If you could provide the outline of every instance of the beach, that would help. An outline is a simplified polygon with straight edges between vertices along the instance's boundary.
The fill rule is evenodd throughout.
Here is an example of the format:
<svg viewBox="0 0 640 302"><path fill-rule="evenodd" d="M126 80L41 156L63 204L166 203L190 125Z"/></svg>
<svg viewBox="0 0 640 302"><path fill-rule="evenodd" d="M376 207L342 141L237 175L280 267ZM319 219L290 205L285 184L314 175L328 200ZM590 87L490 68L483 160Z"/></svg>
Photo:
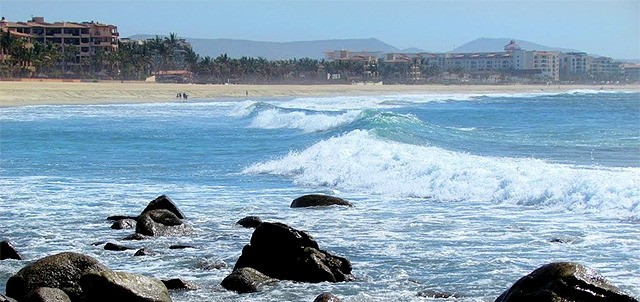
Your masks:
<svg viewBox="0 0 640 302"><path fill-rule="evenodd" d="M0 106L5 107L36 105L77 104L137 103L156 102L166 102L175 101L177 93L186 93L190 100L209 100L221 98L239 98L272 97L289 96L294 97L315 96L407 94L457 94L461 93L478 94L554 92L560 92L578 90L640 91L640 85L517 85L402 85L375 85L371 84L357 85L206 85L184 84L166 84L143 82L101 82L95 83L73 82L0 81Z"/></svg>

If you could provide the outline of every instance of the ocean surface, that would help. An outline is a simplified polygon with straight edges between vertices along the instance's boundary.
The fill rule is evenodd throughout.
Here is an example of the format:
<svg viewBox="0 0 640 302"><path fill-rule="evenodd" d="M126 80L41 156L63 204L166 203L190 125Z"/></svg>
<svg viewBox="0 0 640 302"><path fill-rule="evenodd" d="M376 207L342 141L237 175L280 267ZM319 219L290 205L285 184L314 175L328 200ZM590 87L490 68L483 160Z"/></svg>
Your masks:
<svg viewBox="0 0 640 302"><path fill-rule="evenodd" d="M179 277L197 283L199 290L172 292L173 301L312 301L320 292L330 291L348 301L431 301L416 294L425 290L458 294L458 301L492 301L519 278L550 261L574 261L590 266L629 294L640 298L640 92L571 91L566 93L508 94L492 95L440 94L331 97L204 100L152 104L39 106L0 108L0 238L9 239L28 260L64 251L88 253L113 269L151 275L163 279ZM230 272L252 232L234 225L238 219L254 214L266 221L279 221L311 234L323 249L351 260L356 282L307 284L283 281L259 293L240 295L222 289L219 282ZM152 200L163 193L174 199L196 232L186 237L163 237L141 241L122 241L132 230L111 230L107 215L136 215ZM292 199L310 193L324 193L344 198L355 204L354 208L336 207L308 209L290 209ZM158 252L155 256L133 257L135 249L121 252L106 251L95 242L114 242L137 248L148 247ZM28 262L9 260L0 263L0 293L9 277ZM171 244L193 245L186 250L168 250ZM226 265L221 269L207 268L211 264Z"/></svg>

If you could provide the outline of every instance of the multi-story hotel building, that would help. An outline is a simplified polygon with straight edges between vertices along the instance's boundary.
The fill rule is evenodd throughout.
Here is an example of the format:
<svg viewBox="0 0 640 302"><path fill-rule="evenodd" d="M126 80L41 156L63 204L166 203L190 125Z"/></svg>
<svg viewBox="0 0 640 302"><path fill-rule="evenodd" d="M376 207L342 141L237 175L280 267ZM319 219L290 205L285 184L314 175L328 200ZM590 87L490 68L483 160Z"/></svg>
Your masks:
<svg viewBox="0 0 640 302"><path fill-rule="evenodd" d="M34 42L59 44L63 52L72 45L76 46L79 51L76 58L78 64L82 57L91 57L100 52L107 53L117 51L119 34L115 25L102 24L93 21L80 23L72 22L62 22L46 23L43 17L33 17L32 20L25 22L12 22L8 21L3 17L0 23L1 30L8 33L29 37Z"/></svg>

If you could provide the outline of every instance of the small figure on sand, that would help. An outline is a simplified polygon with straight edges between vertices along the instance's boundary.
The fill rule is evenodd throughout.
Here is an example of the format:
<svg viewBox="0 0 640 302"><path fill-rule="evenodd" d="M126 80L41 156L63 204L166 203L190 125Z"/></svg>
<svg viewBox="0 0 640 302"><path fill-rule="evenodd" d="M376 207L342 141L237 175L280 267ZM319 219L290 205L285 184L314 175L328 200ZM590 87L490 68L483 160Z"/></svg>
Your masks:
<svg viewBox="0 0 640 302"><path fill-rule="evenodd" d="M188 97L187 93L183 92L182 95L184 100L187 100L188 98Z"/></svg>
<svg viewBox="0 0 640 302"><path fill-rule="evenodd" d="M176 96L176 98L181 99L182 97L182 93L180 92L178 92Z"/></svg>

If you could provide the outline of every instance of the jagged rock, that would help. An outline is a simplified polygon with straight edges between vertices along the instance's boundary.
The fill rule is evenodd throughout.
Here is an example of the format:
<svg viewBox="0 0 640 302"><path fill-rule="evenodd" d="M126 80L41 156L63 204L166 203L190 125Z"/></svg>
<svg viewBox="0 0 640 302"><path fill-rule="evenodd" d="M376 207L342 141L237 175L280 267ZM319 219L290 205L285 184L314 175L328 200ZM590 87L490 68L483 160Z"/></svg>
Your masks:
<svg viewBox="0 0 640 302"><path fill-rule="evenodd" d="M342 300L338 297L328 292L326 292L319 295L315 298L313 302L341 302Z"/></svg>
<svg viewBox="0 0 640 302"><path fill-rule="evenodd" d="M140 217L147 212L154 210L164 209L169 211L173 213L180 219L184 219L185 217L175 204L169 197L165 195L161 195L149 203L145 209L141 212Z"/></svg>
<svg viewBox="0 0 640 302"><path fill-rule="evenodd" d="M167 289L172 290L193 290L198 289L196 285L190 282L185 281L179 278L174 278L176 279L162 280L161 280L167 288Z"/></svg>
<svg viewBox="0 0 640 302"><path fill-rule="evenodd" d="M245 267L251 267L272 278L305 282L338 282L351 280L351 264L347 259L332 255L325 251L319 249L318 244L305 232L296 230L282 223L270 223L266 222L258 226L251 237L250 244L245 246L233 270Z"/></svg>
<svg viewBox="0 0 640 302"><path fill-rule="evenodd" d="M20 255L9 240L5 240L0 242L0 260L12 259L19 260L23 260L22 256Z"/></svg>
<svg viewBox="0 0 640 302"><path fill-rule="evenodd" d="M419 297L430 298L441 298L445 299L452 298L460 298L458 297L460 296L455 293L442 292L433 290L424 290L417 293L418 298Z"/></svg>
<svg viewBox="0 0 640 302"><path fill-rule="evenodd" d="M80 301L83 296L83 293L79 283L81 277L86 274L108 271L109 269L92 257L72 252L64 252L42 258L31 264L24 267L8 280L6 286L6 294L10 297L22 301L27 293L39 287L48 287L62 289L73 302Z"/></svg>
<svg viewBox="0 0 640 302"><path fill-rule="evenodd" d="M123 238L122 240L143 240L147 238L143 235L138 233L134 233L136 234L129 235Z"/></svg>
<svg viewBox="0 0 640 302"><path fill-rule="evenodd" d="M122 272L106 271L90 273L83 276L80 282L82 289L86 296L87 301L103 302L114 301L158 302L170 302L172 301L165 285L158 279L151 277L141 275Z"/></svg>
<svg viewBox="0 0 640 302"><path fill-rule="evenodd" d="M111 229L128 229L135 228L136 224L136 220L134 219L126 218L128 219L122 219L118 220L111 225Z"/></svg>
<svg viewBox="0 0 640 302"><path fill-rule="evenodd" d="M151 210L141 215L138 219L136 227L136 233L148 236L159 236L180 235L188 233L188 229L175 214L168 210L161 209L159 210Z"/></svg>
<svg viewBox="0 0 640 302"><path fill-rule="evenodd" d="M516 281L513 286L498 297L495 302L535 301L546 302L602 302L607 301L630 302L637 302L637 300L623 293L617 288L611 284L595 271L591 269L576 263L566 262L555 262L543 266Z"/></svg>
<svg viewBox="0 0 640 302"><path fill-rule="evenodd" d="M65 292L60 289L56 288L44 287L39 287L29 292L26 296L23 302L71 302L71 300Z"/></svg>
<svg viewBox="0 0 640 302"><path fill-rule="evenodd" d="M233 271L231 274L224 278L221 284L224 288L240 293L249 293L256 292L260 291L263 286L277 281L256 270L252 268L245 267Z"/></svg>
<svg viewBox="0 0 640 302"><path fill-rule="evenodd" d="M16 302L18 301L14 299L6 296L2 294L0 294L0 302Z"/></svg>
<svg viewBox="0 0 640 302"><path fill-rule="evenodd" d="M156 254L153 251L145 248L143 248L138 250L137 250L134 256L146 256Z"/></svg>
<svg viewBox="0 0 640 302"><path fill-rule="evenodd" d="M236 222L236 224L246 228L255 228L260 225L262 221L259 217L255 216L248 216L243 218Z"/></svg>
<svg viewBox="0 0 640 302"><path fill-rule="evenodd" d="M132 248L125 246L112 243L106 243L104 246L104 250L117 251L122 251L127 250Z"/></svg>
<svg viewBox="0 0 640 302"><path fill-rule="evenodd" d="M107 217L107 220L113 221L117 221L125 219L131 219L136 220L137 218L137 216L132 216L118 215L115 215Z"/></svg>
<svg viewBox="0 0 640 302"><path fill-rule="evenodd" d="M309 207L328 206L334 205L347 206L352 207L350 206L354 206L349 202L341 198L336 197L332 196L317 194L312 194L308 195L304 195L293 200L290 207L293 208Z"/></svg>

